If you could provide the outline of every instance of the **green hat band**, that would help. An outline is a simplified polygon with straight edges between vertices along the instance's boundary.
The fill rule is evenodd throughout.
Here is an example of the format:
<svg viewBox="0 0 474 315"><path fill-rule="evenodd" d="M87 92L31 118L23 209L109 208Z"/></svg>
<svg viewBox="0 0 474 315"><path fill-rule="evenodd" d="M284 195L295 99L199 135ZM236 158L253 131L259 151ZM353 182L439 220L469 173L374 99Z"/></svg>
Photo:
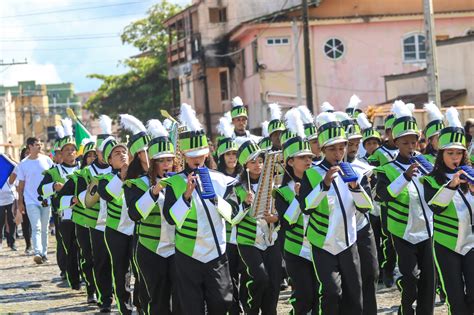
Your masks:
<svg viewBox="0 0 474 315"><path fill-rule="evenodd" d="M248 117L247 112L247 111L246 107L242 106L235 106L237 107L233 107L231 111L231 116L232 118L243 117Z"/></svg>
<svg viewBox="0 0 474 315"><path fill-rule="evenodd" d="M368 129L363 130L363 142L370 139L375 139L381 141L381 137L382 138L379 132L376 130L372 128L368 128Z"/></svg>
<svg viewBox="0 0 474 315"><path fill-rule="evenodd" d="M272 147L272 143L269 137L264 137L266 138L261 139L258 145L262 150L266 150L271 148Z"/></svg>
<svg viewBox="0 0 474 315"><path fill-rule="evenodd" d="M97 148L99 148L102 144L102 142L106 139L112 135L109 134L101 134L97 135L96 149Z"/></svg>
<svg viewBox="0 0 474 315"><path fill-rule="evenodd" d="M284 131L286 128L284 124L281 120L273 119L275 120L270 121L268 127L268 132L270 136L273 132L274 132L278 130Z"/></svg>
<svg viewBox="0 0 474 315"><path fill-rule="evenodd" d="M291 131L287 129L281 134L280 139L282 145L290 139L296 137L297 135Z"/></svg>
<svg viewBox="0 0 474 315"><path fill-rule="evenodd" d="M104 146L103 151L104 160L108 163L108 160L113 150L117 145L118 147L118 143L115 139L111 139L113 140L109 140Z"/></svg>
<svg viewBox="0 0 474 315"><path fill-rule="evenodd" d="M464 130L463 128L455 127L448 127L441 130L439 138L439 149L446 149L452 147L462 147L466 148L466 139L465 135Z"/></svg>
<svg viewBox="0 0 474 315"><path fill-rule="evenodd" d="M341 122L342 126L343 125L346 135L346 136L348 139L355 138L360 138L362 137L360 127L355 120L346 120Z"/></svg>
<svg viewBox="0 0 474 315"><path fill-rule="evenodd" d="M395 121L395 118L393 114L388 115L385 119L384 124L384 128L387 129L392 129L394 121Z"/></svg>
<svg viewBox="0 0 474 315"><path fill-rule="evenodd" d="M95 146L96 146L95 142L91 141L92 142L89 142L84 146L83 153L85 156L88 152L92 151L95 151Z"/></svg>
<svg viewBox="0 0 474 315"><path fill-rule="evenodd" d="M218 141L217 156L219 157L224 154L231 151L237 151L238 149L237 145L233 140L232 138L223 138L225 139L221 139Z"/></svg>
<svg viewBox="0 0 474 315"><path fill-rule="evenodd" d="M444 124L442 120L433 120L435 121L431 121L426 127L425 132L425 136L428 140L430 138L441 131L444 127Z"/></svg>
<svg viewBox="0 0 474 315"><path fill-rule="evenodd" d="M333 121L335 122L330 122L323 125L318 129L318 138L319 144L321 148L339 140L347 140L344 129L340 123Z"/></svg>
<svg viewBox="0 0 474 315"><path fill-rule="evenodd" d="M296 155L305 154L311 155L312 153L311 148L308 141L301 138L301 137L297 136L293 138L292 138L286 142L283 146L283 153L284 159L285 161L290 158L296 156Z"/></svg>
<svg viewBox="0 0 474 315"><path fill-rule="evenodd" d="M239 147L238 154L238 160L240 164L244 166L247 162L253 159L261 153L262 151L258 145L252 140L249 140L244 143Z"/></svg>
<svg viewBox="0 0 474 315"><path fill-rule="evenodd" d="M61 150L60 149L60 147L61 139L56 139L53 144L53 151Z"/></svg>
<svg viewBox="0 0 474 315"><path fill-rule="evenodd" d="M180 150L184 153L191 151L194 151L206 148L208 147L208 142L207 137L203 130L199 130L201 131L188 131L184 132L179 135L179 142Z"/></svg>
<svg viewBox="0 0 474 315"><path fill-rule="evenodd" d="M392 129L393 138L395 139L404 136L404 135L413 134L419 135L419 132L415 117L410 116L406 116L397 119L394 121Z"/></svg>
<svg viewBox="0 0 474 315"><path fill-rule="evenodd" d="M310 123L306 123L305 125L304 123L304 129L306 137L309 140L311 140L317 137L317 130L314 124Z"/></svg>
<svg viewBox="0 0 474 315"><path fill-rule="evenodd" d="M159 137L152 139L149 143L148 150L148 154L150 159L158 155L162 155L166 154L175 155L175 149L172 143L169 139L168 137Z"/></svg>
<svg viewBox="0 0 474 315"><path fill-rule="evenodd" d="M60 149L62 150L66 145L71 144L75 146L77 149L75 139L73 136L65 136L67 137L63 137L60 141Z"/></svg>
<svg viewBox="0 0 474 315"><path fill-rule="evenodd" d="M345 112L354 118L358 118L357 117L361 112L362 114L362 110L358 108L357 109L351 108L346 108Z"/></svg>
<svg viewBox="0 0 474 315"><path fill-rule="evenodd" d="M129 140L128 147L131 154L134 155L138 152L144 149L146 149L147 146L150 141L150 136L145 132L140 132L140 133L133 135Z"/></svg>

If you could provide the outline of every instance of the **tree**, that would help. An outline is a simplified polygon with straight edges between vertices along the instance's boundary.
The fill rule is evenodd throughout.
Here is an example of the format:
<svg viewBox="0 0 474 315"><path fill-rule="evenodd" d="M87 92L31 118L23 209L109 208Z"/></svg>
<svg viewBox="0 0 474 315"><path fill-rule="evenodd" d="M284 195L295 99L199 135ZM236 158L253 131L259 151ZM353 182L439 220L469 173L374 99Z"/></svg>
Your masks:
<svg viewBox="0 0 474 315"><path fill-rule="evenodd" d="M160 109L169 109L172 103L171 86L168 76L166 50L169 40L167 31L163 24L166 19L176 14L181 10L180 6L170 3L166 0L162 0L161 2L151 7L147 12L148 16L132 23L125 28L121 36L122 42L135 46L142 52L142 56L137 58L129 58L122 62L131 69L122 75L110 75L92 74L87 77L103 80L102 84L95 95L88 100L85 106L96 115L105 114L115 117L121 113L130 113L143 120L147 120L151 117L156 117Z"/></svg>

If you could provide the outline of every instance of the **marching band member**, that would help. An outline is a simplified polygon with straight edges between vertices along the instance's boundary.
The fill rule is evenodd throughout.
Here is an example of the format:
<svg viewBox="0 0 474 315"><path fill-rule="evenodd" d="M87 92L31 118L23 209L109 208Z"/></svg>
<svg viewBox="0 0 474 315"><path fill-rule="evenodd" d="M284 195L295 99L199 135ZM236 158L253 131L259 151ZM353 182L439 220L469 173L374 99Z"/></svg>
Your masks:
<svg viewBox="0 0 474 315"><path fill-rule="evenodd" d="M104 160L112 167L112 172L98 177L99 181L97 190L101 198L105 200L107 204L107 213L105 233L105 241L107 249L109 253L112 271L113 286L114 290L116 303L121 314L131 314L133 307L128 283L130 275L130 270L133 251L133 239L134 223L129 217L123 193L123 182L126 178L128 166L129 158L127 146L117 142L114 137L109 137L103 141L100 149L103 153Z"/></svg>
<svg viewBox="0 0 474 315"><path fill-rule="evenodd" d="M282 114L280 106L276 103L271 103L273 104L269 104L271 119L268 125L268 135L271 141L272 145L270 151L276 151L281 150L282 145L281 142L281 134L286 130L284 123L281 119Z"/></svg>
<svg viewBox="0 0 474 315"><path fill-rule="evenodd" d="M299 192L300 183L305 170L311 167L313 155L310 145L305 138L306 129L299 117L299 113L291 109L288 113L287 125L297 136L290 139L283 146L283 152L285 163L285 171L282 184L279 188L275 188L273 192L275 200L275 206L281 219L281 225L285 235L284 242L284 256L288 273L292 282L293 291L290 300L293 310L293 314L307 314L311 312L315 314L319 308L318 305L318 284L311 259L311 248L305 232L308 224L309 216L302 213L295 195Z"/></svg>
<svg viewBox="0 0 474 315"><path fill-rule="evenodd" d="M439 133L444 127L443 116L439 108L432 102L431 102L424 105L424 109L425 109L428 115L428 123L424 130L424 134L425 138L428 142L424 155L428 161L434 164L438 153Z"/></svg>
<svg viewBox="0 0 474 315"><path fill-rule="evenodd" d="M209 153L207 138L195 112L189 104L181 104L181 110L180 121L187 126L187 131L180 134L179 139L180 150L184 153L186 167L183 171L169 178L163 179L160 183L166 187L163 214L168 223L175 226L176 230L175 239L175 256L177 292L180 298L181 311L185 314L205 314L206 310L210 314L223 314L230 310L232 302L232 282L229 271L225 240L226 232L224 219L233 223L240 218L239 206L234 193L235 180L218 172L203 168L205 160ZM199 178L207 178L205 183ZM204 194L208 189L210 194Z"/></svg>
<svg viewBox="0 0 474 315"><path fill-rule="evenodd" d="M262 139L258 142L258 146L263 150L267 150L271 148L272 144L271 140L270 140L268 127L269 123L268 121L265 121L261 123L262 135Z"/></svg>
<svg viewBox="0 0 474 315"><path fill-rule="evenodd" d="M85 208L82 204L78 202L76 191L77 191L79 178L84 168L92 163L96 157L95 150L95 144L91 139L86 139L82 144L84 148L83 153L83 157L80 169L76 170L73 174L69 175L68 179L58 194L60 204L65 206L72 205L72 221L75 225L75 234L77 241L79 252L79 257L80 269L83 274L83 279L85 280L87 293L87 303L97 303L96 288L95 280L93 272L93 261L90 234L88 226L90 219L85 212Z"/></svg>
<svg viewBox="0 0 474 315"><path fill-rule="evenodd" d="M238 147L237 146L236 140L241 141L248 138L239 137L234 140L232 137L233 129L228 118L225 116L220 118L217 129L223 138L219 139L217 149L218 171L228 176L235 178L240 175L242 171L242 167L238 161L237 156ZM229 262L229 268L233 285L233 303L229 314L238 314L241 312L239 292L239 287L245 290L245 286L240 286L240 279L242 263L238 251L236 239L236 227L231 225L229 222L226 222L226 238L227 246L226 251Z"/></svg>
<svg viewBox="0 0 474 315"><path fill-rule="evenodd" d="M472 208L474 204L474 183L462 178L464 171L456 169L460 166L468 164L468 157L466 153L466 145L465 134L456 109L450 107L446 113L448 127L442 129L439 134L439 149L433 170L429 175L424 177L425 200L430 208L434 213L434 255L440 282L445 293L450 314L474 314L474 239L472 215Z"/></svg>
<svg viewBox="0 0 474 315"><path fill-rule="evenodd" d="M417 124L409 107L401 101L395 101L392 109L396 118L393 123L392 132L395 143L399 150L399 154L395 160L377 168L377 195L387 203L387 225L393 239L394 247L397 253L399 270L402 275L396 282L401 291L401 304L399 311L403 314L414 314L413 303L417 301L416 314L433 314L434 310L435 290L435 275L434 271L432 237L433 230L432 213L425 202L424 191L418 175L418 163L412 163L411 159L415 151L419 135Z"/></svg>
<svg viewBox="0 0 474 315"><path fill-rule="evenodd" d="M148 144L147 153L149 160L149 166L147 174L134 179L127 180L124 191L130 218L139 224L138 235L138 243L136 251L136 261L140 275L140 284L139 293L143 311L147 314L179 314L179 297L176 291L176 273L174 260L175 248L175 227L167 223L163 216L162 212L165 196L164 190L160 183L162 179L166 177L166 173L172 170L176 150L168 137L168 133L159 120L153 119L148 122L148 133L154 137Z"/></svg>
<svg viewBox="0 0 474 315"><path fill-rule="evenodd" d="M311 245L312 259L319 285L318 291L321 295L319 307L319 312L325 314L362 314L362 285L359 254L357 250L356 239L357 234L356 223L356 211L367 212L372 208L372 201L360 184L355 181L346 183L338 173L340 169L339 162L343 160L347 144L344 129L333 113L324 112L317 116L316 122L318 127L318 139L325 157L322 162L305 171L301 183L298 199L301 210L310 217L306 234Z"/></svg>
<svg viewBox="0 0 474 315"><path fill-rule="evenodd" d="M387 204L385 200L381 200L377 197L376 201L379 205L380 209L380 215L382 238L382 244L381 244L383 256L381 268L384 285L388 288L392 287L394 283L394 271L396 263L396 253L393 247L393 241L387 227ZM395 118L393 114L389 114L384 121L385 134L386 140L384 144L376 149L368 159L369 164L376 167L385 165L387 163L395 159L398 154L398 150L395 145L392 133L392 129Z"/></svg>
<svg viewBox="0 0 474 315"><path fill-rule="evenodd" d="M280 290L282 258L281 251L277 243L278 234L275 230L270 228L270 224L278 223L278 216L272 213L271 209L266 209L263 214L257 214L251 209L237 226L237 242L240 256L246 268L245 285L248 291L243 303L245 314L259 314L260 310L264 314L276 314L277 303ZM240 184L235 190L244 209L252 208L254 196L258 189L258 184L264 161L264 152L251 139L239 147L239 162L244 168L239 178ZM271 193L272 186L268 193Z"/></svg>
<svg viewBox="0 0 474 315"><path fill-rule="evenodd" d="M54 208L59 212L59 229L66 258L66 274L68 282L71 288L75 290L80 290L80 275L78 263L78 250L76 241L75 228L74 224L71 220L72 216L71 202L61 203L58 195L67 179L67 177L76 171L80 167L76 161L77 149L73 135L72 122L69 118L61 120L64 130L64 137L60 140L60 144L62 163L44 172L44 177L38 188L38 194L44 199L51 197L52 204L55 204ZM95 293L91 291L87 293Z"/></svg>
<svg viewBox="0 0 474 315"><path fill-rule="evenodd" d="M306 105L302 105L297 107L300 112L301 120L302 118L304 124L305 138L309 143L313 154L313 162L316 163L322 160L321 151L319 146L316 127L314 124L314 118Z"/></svg>
<svg viewBox="0 0 474 315"><path fill-rule="evenodd" d="M373 206L367 213L356 212L357 240L357 247L360 259L362 283L363 309L363 314L377 314L376 290L379 274L379 269L377 255L377 249L373 231L370 222L369 213L373 211ZM353 168L358 174L358 183L365 188L370 188L366 191L368 196L372 197L372 185L375 189L375 180L373 174L374 167L358 159L357 157L362 137L360 127L355 120L346 113L356 109L354 105L350 111L346 109L346 112L337 112L335 113L345 130L347 140L348 138L345 160L351 164ZM353 102L354 97L360 101L355 95L351 99Z"/></svg>
<svg viewBox="0 0 474 315"><path fill-rule="evenodd" d="M247 129L248 118L247 109L242 100L239 96L235 96L232 100L231 118L234 129L232 136L233 140L238 137L241 137L254 140L255 142L259 142L262 137L256 136L251 134Z"/></svg>

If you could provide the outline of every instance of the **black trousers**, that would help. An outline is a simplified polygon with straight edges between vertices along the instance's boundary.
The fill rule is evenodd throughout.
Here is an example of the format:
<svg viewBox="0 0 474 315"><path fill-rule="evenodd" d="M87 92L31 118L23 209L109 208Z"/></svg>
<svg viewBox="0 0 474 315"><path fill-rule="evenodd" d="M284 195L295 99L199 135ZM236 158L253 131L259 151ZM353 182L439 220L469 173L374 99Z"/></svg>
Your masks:
<svg viewBox="0 0 474 315"><path fill-rule="evenodd" d="M382 245L383 240L382 237L382 225L381 221L380 216L376 216L371 214L369 214L370 220L370 222L374 236L377 252L378 261L380 270L382 268L383 258L384 260Z"/></svg>
<svg viewBox="0 0 474 315"><path fill-rule="evenodd" d="M277 314L277 306L282 275L282 257L279 246L276 242L274 245L269 247L263 251L253 246L242 245L238 245L239 252L243 262L246 267L247 277L247 281L246 285L248 290L248 297L246 303L244 303L244 309L246 314L259 314L260 309L263 315L272 314Z"/></svg>
<svg viewBox="0 0 474 315"><path fill-rule="evenodd" d="M120 313L123 314L132 314L132 298L127 283L132 271L131 264L132 266L133 250L133 236L124 234L108 227L105 227L105 239L111 263L113 284L116 303Z"/></svg>
<svg viewBox="0 0 474 315"><path fill-rule="evenodd" d="M448 306L451 314L456 314L463 315L474 314L474 249L471 249L467 254L463 256L435 242L434 245L435 260L441 283L446 294Z"/></svg>
<svg viewBox="0 0 474 315"><path fill-rule="evenodd" d="M416 314L424 314L428 315L434 313L435 292L435 272L434 268L432 238L416 244L412 244L398 237L393 236L394 245L397 253L399 269L402 276L397 280L397 284L401 291L401 304L400 309L403 314L415 314L412 303L417 302L416 310Z"/></svg>
<svg viewBox="0 0 474 315"><path fill-rule="evenodd" d="M93 228L89 229L91 239L93 262L93 267L95 278L96 289L98 296L98 305L102 308L110 307L112 302L112 275L110 259L105 242L104 232Z"/></svg>
<svg viewBox="0 0 474 315"><path fill-rule="evenodd" d="M397 260L396 252L394 248L392 236L388 230L387 217L388 211L387 207L382 204L381 207L381 215L380 217L382 230L382 247L383 259L382 263L381 268L385 273L393 274Z"/></svg>
<svg viewBox="0 0 474 315"><path fill-rule="evenodd" d="M133 305L136 306L138 312L142 311L141 310L141 304L139 291L141 287L140 283L141 279L140 274L138 270L138 264L136 258L138 242L138 227L136 224L135 229L132 238L132 256L131 263L132 269L134 276L135 279L133 291Z"/></svg>
<svg viewBox="0 0 474 315"><path fill-rule="evenodd" d="M362 314L363 303L362 290L362 284L360 266L360 260L356 243L337 255L333 255L325 250L314 246L312 248L313 262L316 274L320 284L319 291L322 295L320 299L320 309L321 313L326 315L353 314Z"/></svg>
<svg viewBox="0 0 474 315"><path fill-rule="evenodd" d="M180 298L181 312L185 314L202 315L206 314L213 315L224 315L230 310L232 303L232 282L229 270L227 256L224 254L217 258L206 263L203 263L176 250L175 257L177 294Z"/></svg>
<svg viewBox="0 0 474 315"><path fill-rule="evenodd" d="M363 314L366 315L377 314L377 309L376 292L379 273L379 269L376 245L373 231L370 224L368 224L357 232L357 247L360 259L362 284L363 300Z"/></svg>
<svg viewBox="0 0 474 315"><path fill-rule="evenodd" d="M56 249L56 257L58 266L61 272L65 272L67 263L66 254L64 249L62 237L60 231L60 218L56 210L52 210L53 221L55 228L56 234L55 232L56 244L57 244Z"/></svg>
<svg viewBox="0 0 474 315"><path fill-rule="evenodd" d="M140 277L140 286L139 291L143 312L151 315L158 314L162 315L173 314L182 314L179 309L179 302L176 287L176 274L175 259L174 255L165 258L151 251L142 245L137 244L136 259L138 266Z"/></svg>
<svg viewBox="0 0 474 315"><path fill-rule="evenodd" d="M8 204L10 205L6 205L0 206L0 244L3 239L3 233L4 227L8 227L8 233L5 233L5 234L7 241L8 246L12 248L15 243L16 233L16 225L14 220L13 209L13 204Z"/></svg>
<svg viewBox="0 0 474 315"><path fill-rule="evenodd" d="M93 267L93 261L91 240L90 235L89 228L81 226L82 225L75 224L77 241L79 249L80 264L81 270L83 274L83 278L85 279L87 292L88 295L96 293L94 274Z"/></svg>
<svg viewBox="0 0 474 315"><path fill-rule="evenodd" d="M245 292L246 286L241 284L241 279L240 277L244 270L242 261L239 254L237 245L229 243L227 243L226 248L226 253L228 258L230 275L231 275L233 288L233 298L232 307L229 313L232 315L243 313L240 304L241 298L247 297Z"/></svg>
<svg viewBox="0 0 474 315"><path fill-rule="evenodd" d="M24 206L25 212L26 213L22 214L22 224L21 222L23 236L25 241L26 249L31 249L31 235L32 233L31 226L27 213L26 206Z"/></svg>
<svg viewBox="0 0 474 315"><path fill-rule="evenodd" d="M66 274L68 282L71 287L80 285L80 274L78 260L79 258L78 253L78 249L76 241L75 224L70 220L62 220L59 225L59 231L61 235L62 243L66 259Z"/></svg>
<svg viewBox="0 0 474 315"><path fill-rule="evenodd" d="M285 252L285 258L287 271L292 282L293 291L290 300L293 310L292 314L299 315L307 315L311 310L311 314L317 314L319 310L319 298L318 293L319 283L318 283L312 262L304 258Z"/></svg>

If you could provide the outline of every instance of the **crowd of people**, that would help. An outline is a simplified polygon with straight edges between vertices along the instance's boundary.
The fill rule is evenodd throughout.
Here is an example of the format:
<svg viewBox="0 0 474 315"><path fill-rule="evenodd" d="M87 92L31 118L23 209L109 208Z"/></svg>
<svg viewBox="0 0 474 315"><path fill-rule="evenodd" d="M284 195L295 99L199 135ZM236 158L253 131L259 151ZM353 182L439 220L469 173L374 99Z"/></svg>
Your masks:
<svg viewBox="0 0 474 315"><path fill-rule="evenodd" d="M271 121L262 123L262 137L247 131L248 111L240 97L233 98L232 110L220 118L217 128L220 135L214 146L208 138L191 106L182 103L179 118L151 119L145 124L129 114L120 114L120 125L131 136L125 144L112 135L112 121L107 115L100 116L101 133L79 144L75 142L71 120L66 117L56 129L58 136L51 153L53 159L43 154L40 138L28 138L18 164L0 191L0 220L9 248L17 251L16 226L20 220L27 250L36 264L48 263L48 225L52 216L55 228L57 262L60 274L73 290L85 289L88 303L96 304L101 312L110 312L114 300L120 314L131 314L134 309L141 314L276 314L280 290L290 284L292 314L377 314L377 283L390 287L396 285L401 293L399 314L434 314L436 292L454 314L474 314L474 179L472 138L474 126L469 120L463 128L456 108L448 108L444 116L434 103L425 104L429 122L421 129L413 114L414 105L396 101L384 121L383 135L359 108L360 101L354 94L344 112L337 111L326 101L315 118L304 104L283 113L278 104L270 104ZM395 279L397 265L400 275Z"/></svg>

